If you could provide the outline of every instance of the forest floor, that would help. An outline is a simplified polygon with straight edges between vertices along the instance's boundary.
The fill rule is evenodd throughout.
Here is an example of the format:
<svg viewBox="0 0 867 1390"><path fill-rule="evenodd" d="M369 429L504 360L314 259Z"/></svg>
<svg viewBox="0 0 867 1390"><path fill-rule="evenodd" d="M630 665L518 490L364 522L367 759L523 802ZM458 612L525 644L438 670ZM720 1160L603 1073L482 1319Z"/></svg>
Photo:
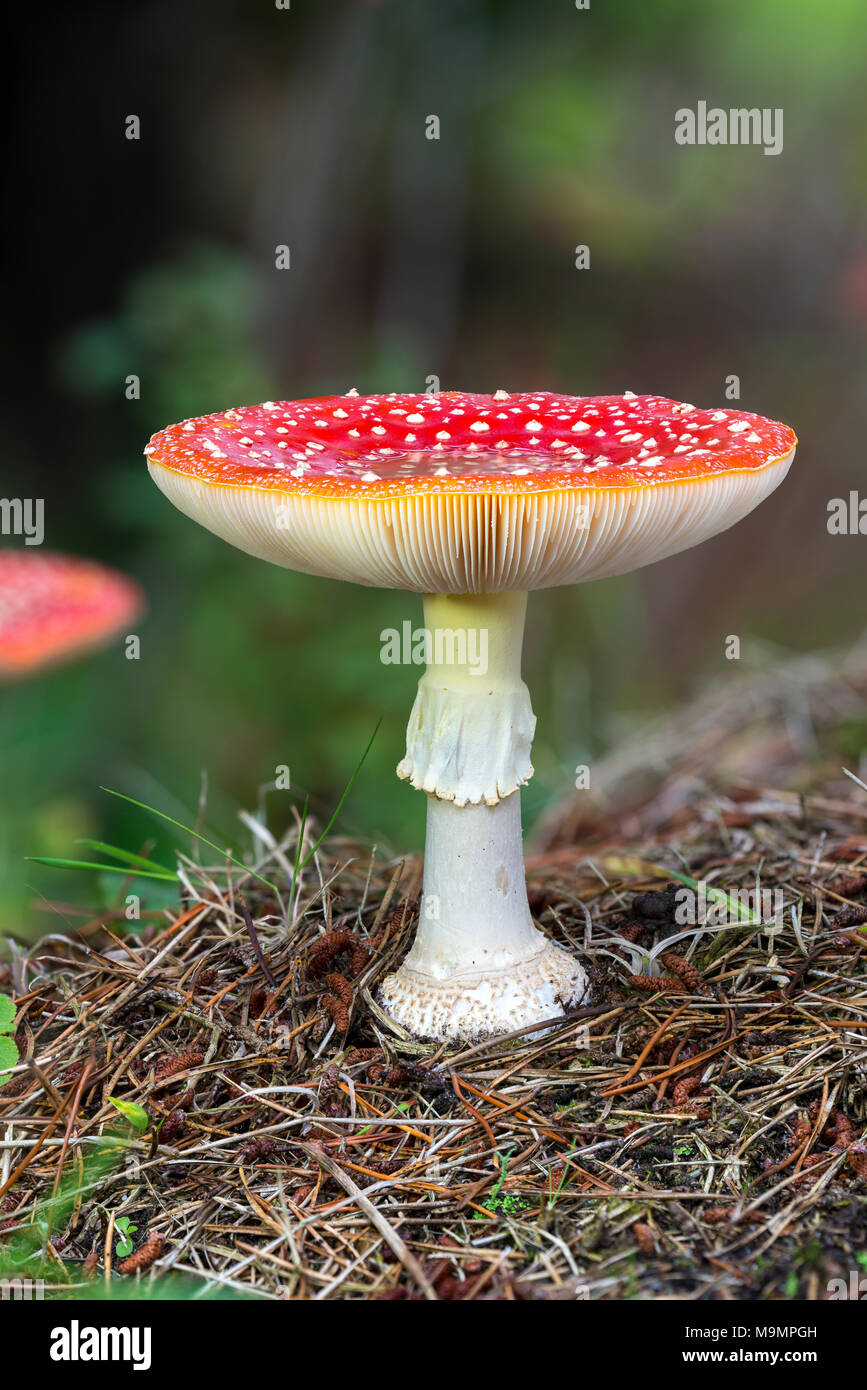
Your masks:
<svg viewBox="0 0 867 1390"><path fill-rule="evenodd" d="M580 956L592 980L591 1001L543 1030L474 1043L431 1045L410 1039L379 1008L376 984L404 955L415 929L421 865L329 837L298 880L288 916L255 874L287 885L297 847L261 838L253 874L184 860L182 903L131 938L101 916L75 936L55 935L15 952L0 983L15 999L19 1066L0 1091L0 1270L38 1273L54 1296L257 1296L269 1299L583 1299L780 1300L837 1298L867 1271L867 787L842 775L833 740L843 715L834 701L825 725L808 698L809 775L760 781L695 765L705 745L682 737L664 772L624 803L613 790L602 819L566 808L545 827L546 849L527 860L531 908L541 929ZM683 921L695 891L698 922Z"/></svg>

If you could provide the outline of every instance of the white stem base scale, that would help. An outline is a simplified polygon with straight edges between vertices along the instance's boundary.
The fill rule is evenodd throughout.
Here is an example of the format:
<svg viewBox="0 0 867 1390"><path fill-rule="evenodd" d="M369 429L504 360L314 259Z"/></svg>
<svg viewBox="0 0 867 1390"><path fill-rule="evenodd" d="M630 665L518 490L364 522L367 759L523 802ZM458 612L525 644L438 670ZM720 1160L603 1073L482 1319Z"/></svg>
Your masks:
<svg viewBox="0 0 867 1390"><path fill-rule="evenodd" d="M468 623L484 624L489 657L487 672L480 679L465 668L431 664L422 680L408 731L407 755L398 773L428 791L424 878L418 935L404 963L381 986L380 996L387 1011L413 1035L436 1039L473 1038L512 1031L556 1017L586 997L587 979L579 963L534 926L526 897L519 785L533 773L529 758L534 721L519 669L526 595L506 592L500 595L427 598L424 605L427 629L467 630Z"/></svg>

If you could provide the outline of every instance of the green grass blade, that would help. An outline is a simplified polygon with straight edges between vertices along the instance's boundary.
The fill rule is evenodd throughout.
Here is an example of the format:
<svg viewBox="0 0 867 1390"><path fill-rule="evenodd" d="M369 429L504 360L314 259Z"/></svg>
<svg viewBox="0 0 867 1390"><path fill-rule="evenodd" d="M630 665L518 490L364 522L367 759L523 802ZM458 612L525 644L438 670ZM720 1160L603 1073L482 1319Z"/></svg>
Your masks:
<svg viewBox="0 0 867 1390"><path fill-rule="evenodd" d="M237 859L228 851L181 822L149 805L111 788L101 787L106 793L119 798L163 820L188 834L230 861L233 865L262 883L279 898L280 892L277 886ZM305 804L291 886L293 895L298 873L313 857L332 828L365 761L382 724L381 716L328 822L319 837L303 859L300 858L307 818L307 798Z"/></svg>
<svg viewBox="0 0 867 1390"><path fill-rule="evenodd" d="M761 925L761 916L743 905L724 890L716 888L711 885L705 885L705 899L716 906L724 904L729 915L733 915L736 921L749 925ZM700 885L698 881L686 874L674 870L668 871L671 877L689 887L698 896L700 892Z"/></svg>
<svg viewBox="0 0 867 1390"><path fill-rule="evenodd" d="M137 865L144 869L156 869L174 877L173 870L148 858L100 841L87 839L79 839L75 843L87 848L103 853L124 863Z"/></svg>
<svg viewBox="0 0 867 1390"><path fill-rule="evenodd" d="M59 858L34 856L26 856L27 862L63 869L113 873L133 878L148 878L162 881L177 882L177 876L169 871L158 872L142 870L131 865L123 867L101 863Z"/></svg>
<svg viewBox="0 0 867 1390"><path fill-rule="evenodd" d="M293 910L296 881L301 866L300 861L307 821L309 797L305 795L303 810L298 835L297 847L290 888L290 911Z"/></svg>
<svg viewBox="0 0 867 1390"><path fill-rule="evenodd" d="M302 861L300 867L304 867L312 858L330 831L368 755L384 718L381 716L377 723L361 757L340 798L332 815L317 841Z"/></svg>
<svg viewBox="0 0 867 1390"><path fill-rule="evenodd" d="M280 892L277 886L237 859L226 849L214 843L196 831L163 812L123 793L106 787L99 787L105 792L140 808L183 831L215 851L223 858L228 859L230 863L263 884L279 898Z"/></svg>
<svg viewBox="0 0 867 1390"><path fill-rule="evenodd" d="M684 872L668 868L662 868L651 861L641 857L631 856L610 855L605 857L605 864L614 872L620 872L624 877L645 872L655 876L673 879L688 887L699 897L700 885L698 881ZM753 926L761 925L761 916L746 907L724 890L706 884L705 897L708 903L718 906L724 904L728 915L736 922ZM615 863L618 867L612 869Z"/></svg>
<svg viewBox="0 0 867 1390"><path fill-rule="evenodd" d="M299 871L308 864L332 828L353 785L368 755L382 723L381 716L337 804L333 813L318 839L302 860L301 853L307 821L309 796L305 798L301 822L299 830L297 850L293 870L290 891L290 901L294 903L295 887Z"/></svg>

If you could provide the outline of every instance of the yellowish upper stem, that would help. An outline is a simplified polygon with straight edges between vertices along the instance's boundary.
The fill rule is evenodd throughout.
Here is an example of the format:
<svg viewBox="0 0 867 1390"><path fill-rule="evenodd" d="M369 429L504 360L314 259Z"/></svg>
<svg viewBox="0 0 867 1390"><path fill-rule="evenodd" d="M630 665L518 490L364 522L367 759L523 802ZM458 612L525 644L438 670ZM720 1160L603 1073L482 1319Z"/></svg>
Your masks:
<svg viewBox="0 0 867 1390"><path fill-rule="evenodd" d="M408 726L406 755L397 768L398 776L440 799L461 805L485 803L491 807L526 783L533 774L530 752L535 725L529 693L521 677L521 653L527 596L523 591L481 595L429 595L424 598L424 614L431 659L421 680Z"/></svg>

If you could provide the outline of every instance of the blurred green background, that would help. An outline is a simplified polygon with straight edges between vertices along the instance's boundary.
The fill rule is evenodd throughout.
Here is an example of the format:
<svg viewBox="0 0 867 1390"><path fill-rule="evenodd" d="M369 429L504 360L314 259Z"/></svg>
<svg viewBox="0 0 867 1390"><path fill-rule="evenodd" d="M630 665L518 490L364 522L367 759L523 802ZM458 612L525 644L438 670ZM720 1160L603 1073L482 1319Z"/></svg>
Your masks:
<svg viewBox="0 0 867 1390"><path fill-rule="evenodd" d="M399 850L421 844L425 801L394 778L419 670L379 664L379 631L421 614L420 600L407 594L362 590L275 569L232 550L178 514L149 481L140 453L152 431L180 418L243 403L345 391L422 390L433 373L445 388L656 392L704 405L733 404L791 422L802 440L794 470L781 492L735 531L635 576L532 597L524 664L539 721L525 820L570 790L575 765L612 745L621 730L708 680L729 678L728 633L793 650L853 641L864 625L864 538L827 535L826 502L860 485L867 418L867 84L863 78L867 12L860 0L595 1L583 12L568 0L296 0L284 11L265 0L44 5L22 15L21 56L6 92L14 140L6 177L12 195L4 302L8 351L0 494L46 498L46 548L96 556L136 576L150 597L139 662L125 660L122 646L0 692L0 929L19 934L64 926L39 897L50 895L75 923L75 901L94 905L95 885L23 863L25 854L68 855L83 834L139 848L153 828L145 817L98 792L107 783L192 822L207 768L209 823L225 843L244 841L236 810L266 801L278 829L307 792L315 814L329 814L380 715L384 723L339 825ZM678 147L674 111L697 104L784 108L784 152L774 158L753 147ZM280 763L291 766L293 791L262 793ZM291 247L291 270L275 269L276 245ZM141 117L141 140L124 138L127 115ZM574 268L576 245L590 246L590 270ZM723 397L728 376L740 377L740 402ZM424 138L428 115L440 117L440 140ZM141 378L140 400L125 398L128 375Z"/></svg>

